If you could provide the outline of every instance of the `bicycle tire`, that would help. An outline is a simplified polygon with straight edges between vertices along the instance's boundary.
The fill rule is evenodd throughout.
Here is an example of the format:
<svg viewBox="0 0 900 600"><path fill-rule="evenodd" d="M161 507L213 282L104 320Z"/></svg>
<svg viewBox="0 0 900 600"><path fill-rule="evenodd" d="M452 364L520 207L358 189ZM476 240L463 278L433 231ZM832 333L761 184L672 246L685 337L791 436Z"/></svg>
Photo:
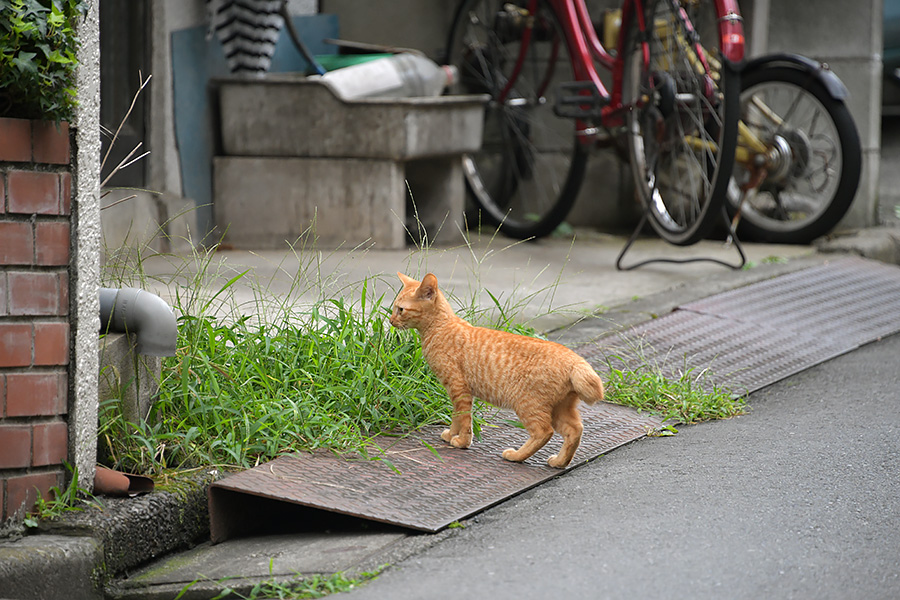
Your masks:
<svg viewBox="0 0 900 600"><path fill-rule="evenodd" d="M625 120L629 159L638 197L648 214L650 223L659 236L673 245L690 245L704 238L722 216L737 140L740 76L730 63L721 57L718 18L713 2L704 0L681 3L677 0L649 0L645 5L650 64L644 70L641 35L636 17L626 24L623 73L623 104L632 107ZM697 57L686 40L692 38L680 14L684 9L712 68L712 78L705 78L692 63Z"/></svg>
<svg viewBox="0 0 900 600"><path fill-rule="evenodd" d="M576 199L585 173L587 151L576 141L574 121L556 116L553 111L553 82L572 80L569 52L556 15L546 0L539 0L534 15L520 12L530 3L523 1L512 3L507 0L464 0L457 8L447 46L447 61L459 69L458 81L449 89L452 94L487 94L491 97L485 110L483 143L481 151L463 157L467 187L479 213L468 222L496 226L505 235L520 239L538 238L550 234L564 221ZM531 41L523 66L505 98L501 97L517 62L520 40L527 22L525 16L535 18Z"/></svg>
<svg viewBox="0 0 900 600"><path fill-rule="evenodd" d="M743 73L741 94L742 118L760 140L771 146L776 135L783 139L791 151L779 173L769 176L760 183L754 196L744 202L737 233L743 239L760 242L805 244L827 233L836 226L849 209L858 188L862 163L859 135L849 110L842 100L834 98L809 68L799 66L775 66L764 63ZM736 163L728 196L727 208L732 216L737 212L740 199L739 185L749 178L749 170ZM782 124L768 123L757 110L754 117L752 100L755 96L782 117Z"/></svg>

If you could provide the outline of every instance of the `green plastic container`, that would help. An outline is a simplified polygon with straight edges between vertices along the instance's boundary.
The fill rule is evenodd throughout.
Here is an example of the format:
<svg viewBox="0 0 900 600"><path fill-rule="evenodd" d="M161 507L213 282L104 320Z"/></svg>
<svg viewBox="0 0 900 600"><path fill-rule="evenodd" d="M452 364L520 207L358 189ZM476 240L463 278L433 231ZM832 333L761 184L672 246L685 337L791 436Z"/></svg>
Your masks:
<svg viewBox="0 0 900 600"><path fill-rule="evenodd" d="M314 58L328 71L332 71L338 69L392 56L390 53L378 53L376 54L340 54L318 55Z"/></svg>

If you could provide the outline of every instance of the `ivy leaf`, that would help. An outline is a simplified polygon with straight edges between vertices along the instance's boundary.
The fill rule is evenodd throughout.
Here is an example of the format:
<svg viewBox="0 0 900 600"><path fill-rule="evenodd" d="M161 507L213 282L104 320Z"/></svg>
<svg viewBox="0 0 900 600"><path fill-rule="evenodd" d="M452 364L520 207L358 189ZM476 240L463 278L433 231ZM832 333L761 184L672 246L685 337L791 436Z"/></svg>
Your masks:
<svg viewBox="0 0 900 600"><path fill-rule="evenodd" d="M10 61L22 72L37 74L38 70L36 64L33 59L37 54L33 52L26 52L22 51Z"/></svg>
<svg viewBox="0 0 900 600"><path fill-rule="evenodd" d="M47 20L48 24L52 27L56 28L61 27L65 24L66 21L65 16L55 3L51 3L51 13Z"/></svg>
<svg viewBox="0 0 900 600"><path fill-rule="evenodd" d="M69 64L73 62L73 61L66 57L60 54L58 51L54 50L47 56L48 60L55 63L62 64Z"/></svg>

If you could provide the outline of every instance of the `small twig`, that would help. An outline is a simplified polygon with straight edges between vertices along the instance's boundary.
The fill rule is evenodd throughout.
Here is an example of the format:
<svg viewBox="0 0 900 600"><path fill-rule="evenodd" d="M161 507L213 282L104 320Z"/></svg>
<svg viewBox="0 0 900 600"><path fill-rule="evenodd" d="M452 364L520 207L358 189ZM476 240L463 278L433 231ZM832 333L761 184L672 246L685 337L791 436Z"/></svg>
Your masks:
<svg viewBox="0 0 900 600"><path fill-rule="evenodd" d="M124 158L122 160L101 183L101 188L105 186L108 181L122 169L150 154L150 150L130 160L129 159L141 146L143 142L139 142L131 152Z"/></svg>
<svg viewBox="0 0 900 600"><path fill-rule="evenodd" d="M152 78L152 74L145 79L144 80L142 74L139 70L139 76L140 84L139 88L135 93L129 108L119 125L102 160L100 168L102 170L106 162L122 128L135 107L138 98L140 94ZM114 173L121 167L118 167L112 171Z"/></svg>

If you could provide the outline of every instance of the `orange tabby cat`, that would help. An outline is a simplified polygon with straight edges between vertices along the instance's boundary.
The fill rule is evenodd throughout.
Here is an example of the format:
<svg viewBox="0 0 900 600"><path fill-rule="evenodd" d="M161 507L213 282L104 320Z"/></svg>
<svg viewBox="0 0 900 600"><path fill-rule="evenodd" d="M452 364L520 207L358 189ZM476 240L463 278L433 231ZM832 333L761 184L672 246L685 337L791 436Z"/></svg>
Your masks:
<svg viewBox="0 0 900 600"><path fill-rule="evenodd" d="M557 343L471 325L456 315L438 287L436 276L428 274L420 282L398 273L403 285L395 301L390 321L398 329L414 328L419 331L424 355L432 370L447 390L453 404L451 427L440 434L443 440L458 448L468 448L472 441L472 402L475 397L499 407L513 409L531 437L518 449L505 449L502 454L504 459L517 462L526 460L546 444L555 430L564 438L559 454L550 457L547 464L561 469L568 465L580 443L583 427L577 406L579 399L591 404L604 399L602 380L585 360L569 349Z"/></svg>

